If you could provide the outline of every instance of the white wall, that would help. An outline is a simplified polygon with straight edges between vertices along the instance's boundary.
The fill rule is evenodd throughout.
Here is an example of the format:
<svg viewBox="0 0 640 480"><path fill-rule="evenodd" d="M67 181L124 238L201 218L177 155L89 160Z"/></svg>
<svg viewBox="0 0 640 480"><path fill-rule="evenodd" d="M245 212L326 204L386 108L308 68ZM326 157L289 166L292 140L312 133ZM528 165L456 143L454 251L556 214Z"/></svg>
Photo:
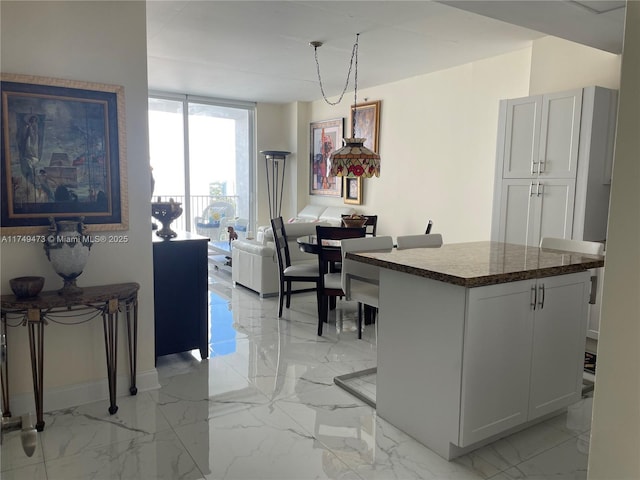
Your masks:
<svg viewBox="0 0 640 480"><path fill-rule="evenodd" d="M121 233L129 235L129 243L93 245L87 267L77 281L80 286L127 282L138 282L141 286L139 294L139 324L138 369L149 382L146 387L157 384L154 362L153 285L150 222L150 179L147 124L146 18L144 2L17 2L1 1L1 69L3 73L27 74L125 86L126 146L130 229ZM77 387L71 405L83 400L91 400L89 391L95 381L106 389L106 371L102 323L99 317L89 323L75 326L60 326L52 323L45 327L44 381L45 397L45 410L65 406L65 390ZM62 280L54 273L41 245L1 245L1 293L10 293L8 280L13 277L30 274L46 277L45 289L56 289L62 286ZM29 399L23 407L33 412L32 386L26 328L10 328L8 334L11 393L15 397ZM125 330L121 328L118 367L120 375L127 375L128 363L124 347ZM13 414L21 414L19 402L13 404ZM127 385L119 381L119 392L125 392Z"/></svg>
<svg viewBox="0 0 640 480"><path fill-rule="evenodd" d="M549 36L538 40L533 43L530 95L541 94L566 90L589 85L595 85L615 89L619 87L620 56L554 37ZM590 82L588 84L582 83L586 81Z"/></svg>
<svg viewBox="0 0 640 480"><path fill-rule="evenodd" d="M628 2L623 53L616 148L612 186L602 309L598 348L597 377L595 387L588 476L591 480L640 479L640 363L638 359L638 344L640 337L640 193L638 186L640 182L640 2Z"/></svg>
<svg viewBox="0 0 640 480"><path fill-rule="evenodd" d="M381 177L364 180L364 204L356 208L360 211L378 215L378 233L396 235L423 231L429 218L434 221L434 231L444 233L446 242L455 242L488 239L490 231L498 102L500 98L527 95L529 83L530 48L446 70L360 91L358 96L363 100L381 100L379 148L382 160ZM350 133L348 101L336 107L330 107L323 100L312 103L310 122L343 116L347 119L346 133ZM342 203L342 200L311 196L311 203Z"/></svg>
<svg viewBox="0 0 640 480"><path fill-rule="evenodd" d="M293 152L290 142L290 136L294 130L289 119L289 109L288 105L260 103L256 107L256 188L257 210L257 226L269 224L270 217L269 212L269 200L265 164L265 157L258 152L266 150L289 151ZM294 181L291 175L291 168L285 169L286 177L286 186L285 190L290 191L290 187ZM289 197L288 194L283 203L283 217L289 210ZM287 157L288 164L291 157Z"/></svg>

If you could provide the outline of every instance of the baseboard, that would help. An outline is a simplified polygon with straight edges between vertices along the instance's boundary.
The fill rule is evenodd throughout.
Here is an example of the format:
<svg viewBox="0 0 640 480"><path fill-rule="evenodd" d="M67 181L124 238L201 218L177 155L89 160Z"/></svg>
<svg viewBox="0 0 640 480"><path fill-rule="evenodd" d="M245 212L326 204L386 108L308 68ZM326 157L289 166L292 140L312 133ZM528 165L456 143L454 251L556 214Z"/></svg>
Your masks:
<svg viewBox="0 0 640 480"><path fill-rule="evenodd" d="M108 383L106 378L100 381L83 383L44 390L43 403L44 412L58 410L77 406L102 400L108 400L109 396ZM13 417L19 416L28 413L35 415L35 402L33 393L29 392L10 396L10 410ZM160 387L157 370L154 368L148 371L136 374L136 386L139 392L157 389ZM129 375L119 375L117 379L117 397L129 396Z"/></svg>

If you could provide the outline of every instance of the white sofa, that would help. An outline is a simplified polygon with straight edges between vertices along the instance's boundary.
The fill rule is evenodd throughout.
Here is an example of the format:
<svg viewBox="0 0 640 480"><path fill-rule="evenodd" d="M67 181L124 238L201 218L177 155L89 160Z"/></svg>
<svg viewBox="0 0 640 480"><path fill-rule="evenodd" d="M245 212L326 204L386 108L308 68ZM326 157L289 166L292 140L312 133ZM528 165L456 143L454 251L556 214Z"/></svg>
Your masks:
<svg viewBox="0 0 640 480"><path fill-rule="evenodd" d="M256 292L262 297L276 295L279 291L279 279L277 255L275 249L272 230L270 226L258 227L256 240L240 239L232 242L232 280L235 285L239 284ZM292 263L309 262L317 262L316 256L302 252L297 245L296 239L301 236L315 234L315 225L325 225L340 226L342 214L351 214L355 211L349 207L321 207L309 205L302 210L285 225Z"/></svg>
<svg viewBox="0 0 640 480"><path fill-rule="evenodd" d="M289 220L289 223L310 222L325 222L332 226L341 226L341 215L352 214L356 211L351 207L342 206L338 207L327 207L316 205L307 205L293 218Z"/></svg>
<svg viewBox="0 0 640 480"><path fill-rule="evenodd" d="M323 222L330 226L341 226L342 214L352 214L356 211L350 207L328 207L316 205L307 205L294 217L288 220L288 224L297 223L314 223ZM257 241L265 243L264 234L272 229L269 225L258 227L257 232ZM271 236L270 241L274 241ZM269 241L269 237L265 240Z"/></svg>

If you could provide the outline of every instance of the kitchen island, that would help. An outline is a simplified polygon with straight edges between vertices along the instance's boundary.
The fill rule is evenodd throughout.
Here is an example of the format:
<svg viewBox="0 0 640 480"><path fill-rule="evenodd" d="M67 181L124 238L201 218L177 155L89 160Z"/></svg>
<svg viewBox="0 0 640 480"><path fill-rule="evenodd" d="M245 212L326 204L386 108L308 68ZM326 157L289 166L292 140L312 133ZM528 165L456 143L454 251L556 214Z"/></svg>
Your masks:
<svg viewBox="0 0 640 480"><path fill-rule="evenodd" d="M386 253L348 253L347 258L381 267L380 286L376 402L379 415L445 458L450 459L551 416L580 399L589 297L591 286L589 269L604 266L604 257L493 242L447 244L440 248L403 250Z"/></svg>

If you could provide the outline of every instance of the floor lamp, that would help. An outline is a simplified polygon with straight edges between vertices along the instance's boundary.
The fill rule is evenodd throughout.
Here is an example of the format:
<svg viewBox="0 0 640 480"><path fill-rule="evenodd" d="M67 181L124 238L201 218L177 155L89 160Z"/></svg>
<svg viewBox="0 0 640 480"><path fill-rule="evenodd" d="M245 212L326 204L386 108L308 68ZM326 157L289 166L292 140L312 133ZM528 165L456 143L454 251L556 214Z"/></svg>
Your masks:
<svg viewBox="0 0 640 480"><path fill-rule="evenodd" d="M284 151L278 151L267 150L259 152L265 156L265 164L270 218L276 218L281 216L282 201L283 195L285 173L286 161L286 157L292 152Z"/></svg>

